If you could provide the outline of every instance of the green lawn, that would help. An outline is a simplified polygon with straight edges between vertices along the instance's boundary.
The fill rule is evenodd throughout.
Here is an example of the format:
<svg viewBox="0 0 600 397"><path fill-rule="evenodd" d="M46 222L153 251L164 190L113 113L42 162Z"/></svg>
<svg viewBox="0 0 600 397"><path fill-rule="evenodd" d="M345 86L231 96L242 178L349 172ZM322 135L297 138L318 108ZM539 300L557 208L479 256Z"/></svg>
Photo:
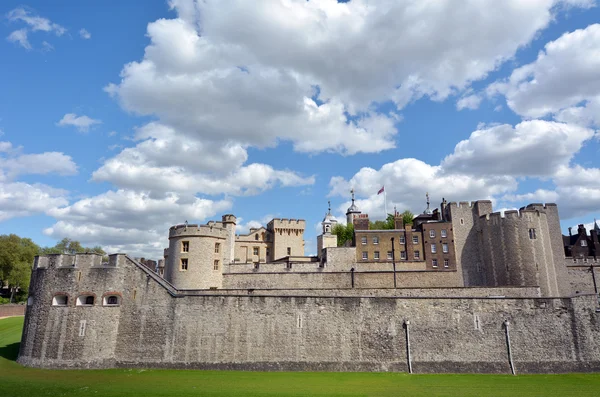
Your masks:
<svg viewBox="0 0 600 397"><path fill-rule="evenodd" d="M304 395L331 396L574 396L600 396L600 374L534 375L513 377L506 375L410 375L398 373L284 373L172 370L42 370L21 367L15 362L24 318L16 317L0 320L0 396L23 396L27 397L48 396L165 396L278 396Z"/></svg>

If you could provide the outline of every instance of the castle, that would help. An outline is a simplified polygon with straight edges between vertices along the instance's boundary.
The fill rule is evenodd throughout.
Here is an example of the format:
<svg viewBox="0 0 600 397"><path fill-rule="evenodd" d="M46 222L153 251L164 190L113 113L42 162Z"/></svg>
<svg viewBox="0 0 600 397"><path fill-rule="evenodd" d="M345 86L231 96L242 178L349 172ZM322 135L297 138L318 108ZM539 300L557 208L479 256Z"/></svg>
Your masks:
<svg viewBox="0 0 600 397"><path fill-rule="evenodd" d="M394 229L370 231L368 214L361 214L353 199L345 220L355 226L352 244L338 247L336 235L332 233L337 221L329 209L323 220L315 256L304 256L304 219L273 219L264 227L249 230L248 234L235 235L236 216L229 214L203 225L183 223L169 228L169 245L155 272L124 254L113 254L106 263L96 254L37 256L33 268L24 330L18 361L24 365L49 368L155 367L225 369L444 372L490 372L503 373L600 371L600 313L596 280L599 248L597 224L588 236L582 224L576 239L561 235L557 205L531 204L517 211L493 212L491 201L448 203L443 199L439 209L425 211L408 223L394 211Z"/></svg>

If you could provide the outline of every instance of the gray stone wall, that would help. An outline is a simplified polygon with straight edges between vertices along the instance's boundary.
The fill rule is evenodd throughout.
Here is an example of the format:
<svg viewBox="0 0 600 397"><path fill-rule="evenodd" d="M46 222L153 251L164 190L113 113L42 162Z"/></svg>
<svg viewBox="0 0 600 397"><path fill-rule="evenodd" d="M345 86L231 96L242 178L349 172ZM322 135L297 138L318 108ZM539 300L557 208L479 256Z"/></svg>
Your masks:
<svg viewBox="0 0 600 397"><path fill-rule="evenodd" d="M510 320L511 346L517 373L592 371L600 370L600 313L596 313L597 295L581 295L570 298L447 297L441 289L435 297L287 296L217 295L218 291L204 292L178 290L145 267L122 255L112 256L108 266L100 263L100 258L92 254L73 257L57 255L37 260L31 284L33 303L27 311L19 361L23 365L51 368L155 367L266 370L407 371L407 342L405 321L409 320L412 365L415 372L481 372L510 373L504 320ZM91 307L77 307L72 303L79 294L103 295L107 293L120 293L123 299L118 307L103 307L99 301ZM72 301L65 307L52 306L52 297L58 293L68 294ZM388 284L390 273L372 274L358 273L357 281L364 277ZM292 275L298 277L336 276L332 273L320 275L307 273ZM85 334L80 333L82 320L86 321ZM339 277L349 278L346 273L338 273Z"/></svg>

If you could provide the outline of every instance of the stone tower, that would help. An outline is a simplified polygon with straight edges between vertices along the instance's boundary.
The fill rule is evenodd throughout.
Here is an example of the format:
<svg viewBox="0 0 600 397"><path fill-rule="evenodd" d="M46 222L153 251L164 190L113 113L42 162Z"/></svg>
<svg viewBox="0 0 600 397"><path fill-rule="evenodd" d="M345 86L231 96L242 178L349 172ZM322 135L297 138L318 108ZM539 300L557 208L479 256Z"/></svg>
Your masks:
<svg viewBox="0 0 600 397"><path fill-rule="evenodd" d="M355 203L354 189L351 190L352 199L352 203L351 205L346 212L347 222L348 225L353 224L353 221L361 212L358 208Z"/></svg>

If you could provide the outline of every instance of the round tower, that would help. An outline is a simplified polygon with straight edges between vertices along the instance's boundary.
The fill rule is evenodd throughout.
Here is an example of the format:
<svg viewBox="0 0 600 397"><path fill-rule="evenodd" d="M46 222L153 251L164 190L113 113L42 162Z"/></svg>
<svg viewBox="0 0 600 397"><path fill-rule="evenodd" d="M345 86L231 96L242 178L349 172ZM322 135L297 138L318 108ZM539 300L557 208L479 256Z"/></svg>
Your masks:
<svg viewBox="0 0 600 397"><path fill-rule="evenodd" d="M355 199L354 190L353 188L351 191L352 198L352 202L346 213L347 220L347 224L353 224L353 221L361 212L358 208L355 203Z"/></svg>
<svg viewBox="0 0 600 397"><path fill-rule="evenodd" d="M223 273L223 265L228 263L230 256L228 245L230 238L230 230L222 222L210 222L206 225L190 224L186 223L170 227L169 233L169 246L165 266L165 279L179 289L203 289L222 288Z"/></svg>

